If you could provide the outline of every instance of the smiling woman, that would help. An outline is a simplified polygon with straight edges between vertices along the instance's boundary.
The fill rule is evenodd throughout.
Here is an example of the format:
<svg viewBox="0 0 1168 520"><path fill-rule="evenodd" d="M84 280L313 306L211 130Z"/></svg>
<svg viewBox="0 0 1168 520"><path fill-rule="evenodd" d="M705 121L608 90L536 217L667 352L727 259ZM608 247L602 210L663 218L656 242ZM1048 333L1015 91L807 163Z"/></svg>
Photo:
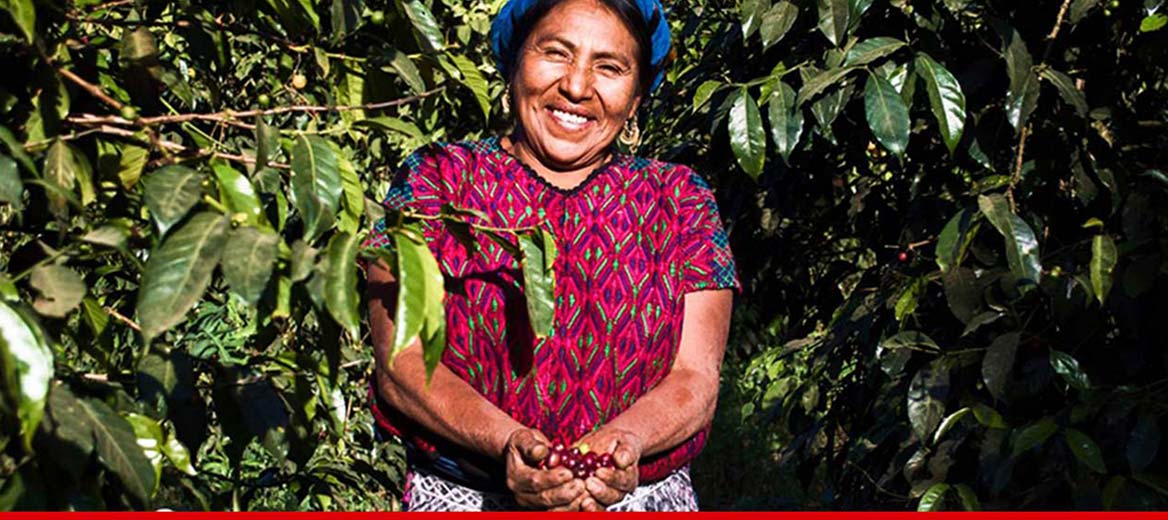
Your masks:
<svg viewBox="0 0 1168 520"><path fill-rule="evenodd" d="M525 314L522 278L515 260L493 241L480 239L474 251L432 219L424 233L447 281L447 347L428 387L422 351L415 344L387 363L393 332L394 279L383 264L370 267L370 314L378 364L375 411L379 427L406 440L410 470L404 500L410 510L495 510L521 507L551 510L695 510L697 506L687 466L704 444L715 405L736 274L713 196L700 176L683 166L617 153L615 140L636 146L636 109L659 82L669 49L669 28L658 0L510 0L499 13L492 29L493 47L509 85L515 131L507 137L425 147L407 158L383 204L389 208L436 216L446 204L472 211L479 225L509 228L540 228L552 233L558 253L554 264L556 309L550 335L534 334ZM370 237L371 246L389 246L381 223Z"/></svg>

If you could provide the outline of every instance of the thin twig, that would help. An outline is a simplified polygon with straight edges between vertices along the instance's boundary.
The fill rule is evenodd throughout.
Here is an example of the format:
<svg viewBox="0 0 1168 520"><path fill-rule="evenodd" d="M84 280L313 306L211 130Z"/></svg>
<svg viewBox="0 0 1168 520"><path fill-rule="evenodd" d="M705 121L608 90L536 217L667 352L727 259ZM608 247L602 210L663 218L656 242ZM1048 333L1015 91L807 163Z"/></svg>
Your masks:
<svg viewBox="0 0 1168 520"><path fill-rule="evenodd" d="M1053 40L1058 36L1066 14L1073 0L1064 0L1057 15L1055 23L1051 31L1046 38L1048 41Z"/></svg>
<svg viewBox="0 0 1168 520"><path fill-rule="evenodd" d="M1016 212L1016 204L1013 193L1016 186L1020 180L1024 162L1025 145L1029 134L1029 125L1023 127L1020 133L1013 171L1007 192L1007 196L1012 212Z"/></svg>
<svg viewBox="0 0 1168 520"><path fill-rule="evenodd" d="M57 70L59 74L77 85L99 100L117 110L121 110L124 105L120 102L107 95L100 87L89 82L81 78L71 71L63 67L58 67Z"/></svg>
<svg viewBox="0 0 1168 520"><path fill-rule="evenodd" d="M123 315L111 307L107 306L102 307L109 315L122 322L137 332L141 332L141 327L131 319Z"/></svg>

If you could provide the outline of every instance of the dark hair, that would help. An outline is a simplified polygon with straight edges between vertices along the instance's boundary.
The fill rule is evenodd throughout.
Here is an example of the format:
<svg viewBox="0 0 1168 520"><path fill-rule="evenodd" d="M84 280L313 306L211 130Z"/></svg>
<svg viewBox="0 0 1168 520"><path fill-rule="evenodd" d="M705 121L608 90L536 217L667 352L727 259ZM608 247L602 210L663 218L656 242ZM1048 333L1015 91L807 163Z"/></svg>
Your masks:
<svg viewBox="0 0 1168 520"><path fill-rule="evenodd" d="M618 17L633 36L638 46L637 61L639 73L638 83L640 92L647 94L658 71L651 64L652 43L651 38L658 24L662 22L660 13L655 11L651 20L646 21L633 0L596 0L613 12ZM512 20L513 30L510 41L505 43L505 48L501 54L505 71L514 73L522 46L532 31L538 24L561 0L539 0L521 16Z"/></svg>

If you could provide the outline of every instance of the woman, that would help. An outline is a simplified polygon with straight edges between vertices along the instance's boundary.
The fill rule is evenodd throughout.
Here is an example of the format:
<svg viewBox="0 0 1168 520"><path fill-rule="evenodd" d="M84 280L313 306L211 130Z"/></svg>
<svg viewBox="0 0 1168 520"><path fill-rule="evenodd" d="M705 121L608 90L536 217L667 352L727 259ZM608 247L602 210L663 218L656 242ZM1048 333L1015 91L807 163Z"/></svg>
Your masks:
<svg viewBox="0 0 1168 520"><path fill-rule="evenodd" d="M702 179L686 167L615 153L615 140L636 145L636 108L660 81L669 49L669 30L659 0L510 0L492 26L493 49L507 80L515 130L509 137L425 147L406 160L385 202L388 207L435 215L444 204L476 210L489 218L479 224L511 228L540 226L554 234L559 253L555 264L557 305L553 333L537 339L526 319L521 280L515 260L482 236L471 251L438 224L426 228L426 237L447 281L447 351L427 388L421 350L416 344L399 354L390 368L386 362L392 335L393 278L384 266L370 267L370 311L377 363L375 415L380 426L405 438L410 469L404 501L410 510L494 510L520 507L553 510L694 510L697 506L687 466L703 445L714 410L736 276L713 196ZM587 444L593 451L612 454L613 464L582 480L565 468L539 469L554 442ZM371 244L387 242L375 231Z"/></svg>

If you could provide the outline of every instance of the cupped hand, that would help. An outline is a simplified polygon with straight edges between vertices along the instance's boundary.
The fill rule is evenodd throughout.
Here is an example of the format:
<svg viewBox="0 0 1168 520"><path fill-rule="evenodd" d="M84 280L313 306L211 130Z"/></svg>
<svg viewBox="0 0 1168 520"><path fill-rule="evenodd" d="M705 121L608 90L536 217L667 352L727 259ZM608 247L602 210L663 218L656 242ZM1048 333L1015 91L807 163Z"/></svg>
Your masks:
<svg viewBox="0 0 1168 520"><path fill-rule="evenodd" d="M573 478L572 472L564 468L540 469L538 464L550 453L548 440L539 430L520 428L511 433L508 439L504 453L507 477L507 487L514 493L516 501L520 506L532 509L578 511L589 496L583 481Z"/></svg>
<svg viewBox="0 0 1168 520"><path fill-rule="evenodd" d="M581 502L581 508L586 511L603 511L606 507L616 503L635 490L639 483L639 469L638 465L643 449L643 441L634 433L618 428L602 427L579 440L581 444L587 444L590 452L611 453L614 466L598 468L585 482L588 497Z"/></svg>

